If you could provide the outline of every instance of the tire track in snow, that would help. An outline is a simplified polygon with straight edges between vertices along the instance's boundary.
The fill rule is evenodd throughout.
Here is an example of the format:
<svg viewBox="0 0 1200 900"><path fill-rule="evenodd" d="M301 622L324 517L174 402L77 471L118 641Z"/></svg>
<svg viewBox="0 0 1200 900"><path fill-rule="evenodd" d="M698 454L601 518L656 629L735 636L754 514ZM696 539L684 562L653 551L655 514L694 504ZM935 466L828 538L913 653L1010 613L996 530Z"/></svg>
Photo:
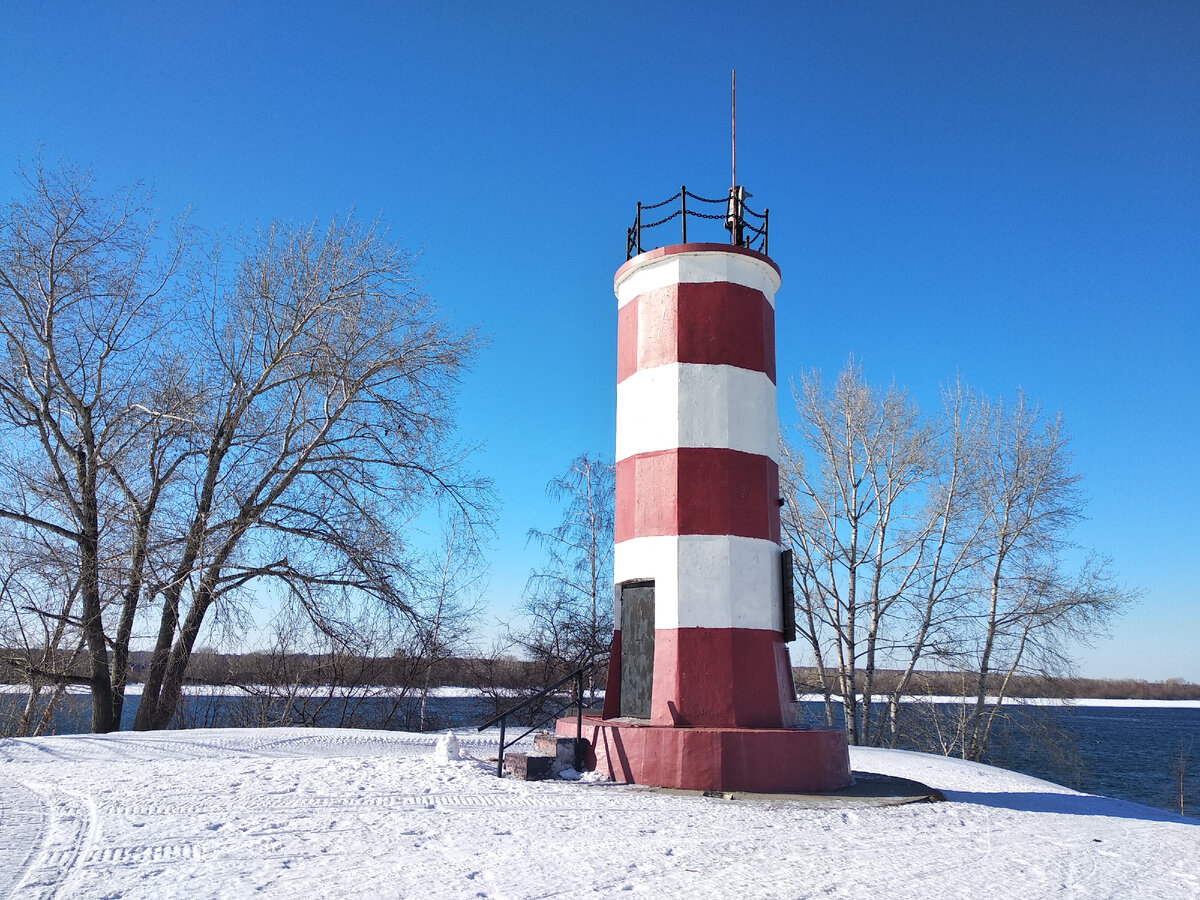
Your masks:
<svg viewBox="0 0 1200 900"><path fill-rule="evenodd" d="M17 781L0 776L0 897L17 897L17 887L22 884L38 852L46 825L45 809L40 796Z"/></svg>
<svg viewBox="0 0 1200 900"><path fill-rule="evenodd" d="M440 735L436 733L385 732L354 734L350 738L324 735L315 731L297 734L295 729L264 729L262 735L246 738L238 734L217 738L209 734L201 738L174 733L122 733L104 736L105 740L89 735L72 736L55 744L52 756L62 763L96 760L149 761L166 758L250 758L355 756L359 755L404 757L421 756L432 752ZM11 760L44 760L48 751L36 745L13 741L5 743L3 756ZM458 736L459 745L470 751L495 754L498 742L497 736ZM533 743L531 737L513 744L511 749L521 749Z"/></svg>
<svg viewBox="0 0 1200 900"><path fill-rule="evenodd" d="M142 804L103 804L102 811L123 816L197 816L229 810L231 806L240 814L258 814L267 812L362 808L493 809L514 808L552 810L578 810L578 799L562 795L554 796L497 793L479 794L444 794L422 793L414 794L355 797L306 796L291 795L277 799L258 797L230 799L214 798L209 802L193 802Z"/></svg>
<svg viewBox="0 0 1200 900"><path fill-rule="evenodd" d="M13 890L12 896L40 900L51 900L66 895L81 859L91 855L99 838L99 820L95 803L89 795L64 789L48 784L28 784L29 788L38 795L49 814L36 855Z"/></svg>
<svg viewBox="0 0 1200 900"><path fill-rule="evenodd" d="M105 847L91 851L85 862L108 864L129 865L199 859L205 855L194 845L189 843L144 845L124 847Z"/></svg>

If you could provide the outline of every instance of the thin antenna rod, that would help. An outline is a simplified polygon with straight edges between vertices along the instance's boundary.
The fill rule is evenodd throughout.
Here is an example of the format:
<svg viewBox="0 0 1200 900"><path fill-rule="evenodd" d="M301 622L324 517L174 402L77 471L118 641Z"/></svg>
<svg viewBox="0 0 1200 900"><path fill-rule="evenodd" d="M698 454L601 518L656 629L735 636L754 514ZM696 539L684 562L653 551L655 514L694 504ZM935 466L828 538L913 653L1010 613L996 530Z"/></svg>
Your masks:
<svg viewBox="0 0 1200 900"><path fill-rule="evenodd" d="M736 71L734 68L731 72L731 188L737 186L736 173Z"/></svg>

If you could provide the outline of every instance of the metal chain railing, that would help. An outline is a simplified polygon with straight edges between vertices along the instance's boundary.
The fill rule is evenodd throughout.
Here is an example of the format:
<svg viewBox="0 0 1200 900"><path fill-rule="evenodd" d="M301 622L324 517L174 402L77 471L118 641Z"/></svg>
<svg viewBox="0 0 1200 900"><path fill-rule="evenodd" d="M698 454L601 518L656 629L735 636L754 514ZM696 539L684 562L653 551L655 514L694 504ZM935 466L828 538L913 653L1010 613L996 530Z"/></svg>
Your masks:
<svg viewBox="0 0 1200 900"><path fill-rule="evenodd" d="M742 186L732 187L727 197L719 199L706 198L688 191L685 186L666 200L652 204L638 203L634 223L627 231L627 259L654 247L643 246L643 232L663 225L676 219L681 219L681 243L688 243L688 218L706 220L723 220L725 227L730 233L731 244L767 254L769 210L765 208L761 214L753 210L744 202L749 195ZM643 212L660 209L677 202L679 206L670 214L649 222L643 222ZM725 205L724 212L703 212L688 205L689 199L705 207Z"/></svg>

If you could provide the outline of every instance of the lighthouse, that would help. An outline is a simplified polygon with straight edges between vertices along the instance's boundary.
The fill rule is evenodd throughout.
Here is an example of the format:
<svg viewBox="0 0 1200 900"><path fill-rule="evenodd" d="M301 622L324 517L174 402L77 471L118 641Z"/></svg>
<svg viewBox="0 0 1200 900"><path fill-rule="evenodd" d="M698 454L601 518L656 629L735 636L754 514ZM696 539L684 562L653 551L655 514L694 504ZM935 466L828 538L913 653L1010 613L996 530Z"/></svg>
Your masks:
<svg viewBox="0 0 1200 900"><path fill-rule="evenodd" d="M682 219L682 243L643 250L643 212L659 212L665 204L640 208L627 240L627 259L613 278L617 309L617 379L614 631L602 717L584 719L590 763L614 780L682 788L779 792L833 790L851 783L848 754L842 730L796 728L794 690L786 641L793 637L789 559L780 543L779 436L776 408L775 301L781 282L780 268L766 255L766 214L759 224L748 222L744 188L734 186L727 201L708 201L681 188L678 209L659 222ZM688 217L722 218L697 211L712 202L724 202L731 244L687 242Z"/></svg>

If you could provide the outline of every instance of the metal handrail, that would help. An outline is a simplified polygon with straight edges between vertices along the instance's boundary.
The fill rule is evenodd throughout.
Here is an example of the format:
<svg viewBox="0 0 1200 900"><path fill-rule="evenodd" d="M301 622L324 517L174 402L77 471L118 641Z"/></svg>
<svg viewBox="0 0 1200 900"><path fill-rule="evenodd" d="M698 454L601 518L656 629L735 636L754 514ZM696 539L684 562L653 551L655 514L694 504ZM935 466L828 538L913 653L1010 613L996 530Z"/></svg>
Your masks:
<svg viewBox="0 0 1200 900"><path fill-rule="evenodd" d="M758 213L745 204L745 199L751 195L741 186L732 186L726 198L708 198L692 193L683 185L679 191L665 200L652 204L638 203L633 225L627 229L627 260L651 248L643 247L642 232L665 224L677 218L681 220L682 243L688 243L688 219L723 220L733 245L755 250L765 255L768 251L768 228L769 210ZM679 207L651 222L642 222L643 211L656 210L677 202ZM702 207L725 206L724 211L707 213L688 206L689 197Z"/></svg>
<svg viewBox="0 0 1200 900"><path fill-rule="evenodd" d="M593 660L546 688L504 711L478 727L477 732L500 723L500 741L497 764L497 777L503 777L504 752L506 748L518 742L537 728L548 719L556 717L571 706L570 701L547 716L539 717L535 723L515 738L506 742L505 737L507 717L551 695L568 681L575 680L572 697L576 708L576 741L582 737L583 675L608 658L600 657Z"/></svg>

